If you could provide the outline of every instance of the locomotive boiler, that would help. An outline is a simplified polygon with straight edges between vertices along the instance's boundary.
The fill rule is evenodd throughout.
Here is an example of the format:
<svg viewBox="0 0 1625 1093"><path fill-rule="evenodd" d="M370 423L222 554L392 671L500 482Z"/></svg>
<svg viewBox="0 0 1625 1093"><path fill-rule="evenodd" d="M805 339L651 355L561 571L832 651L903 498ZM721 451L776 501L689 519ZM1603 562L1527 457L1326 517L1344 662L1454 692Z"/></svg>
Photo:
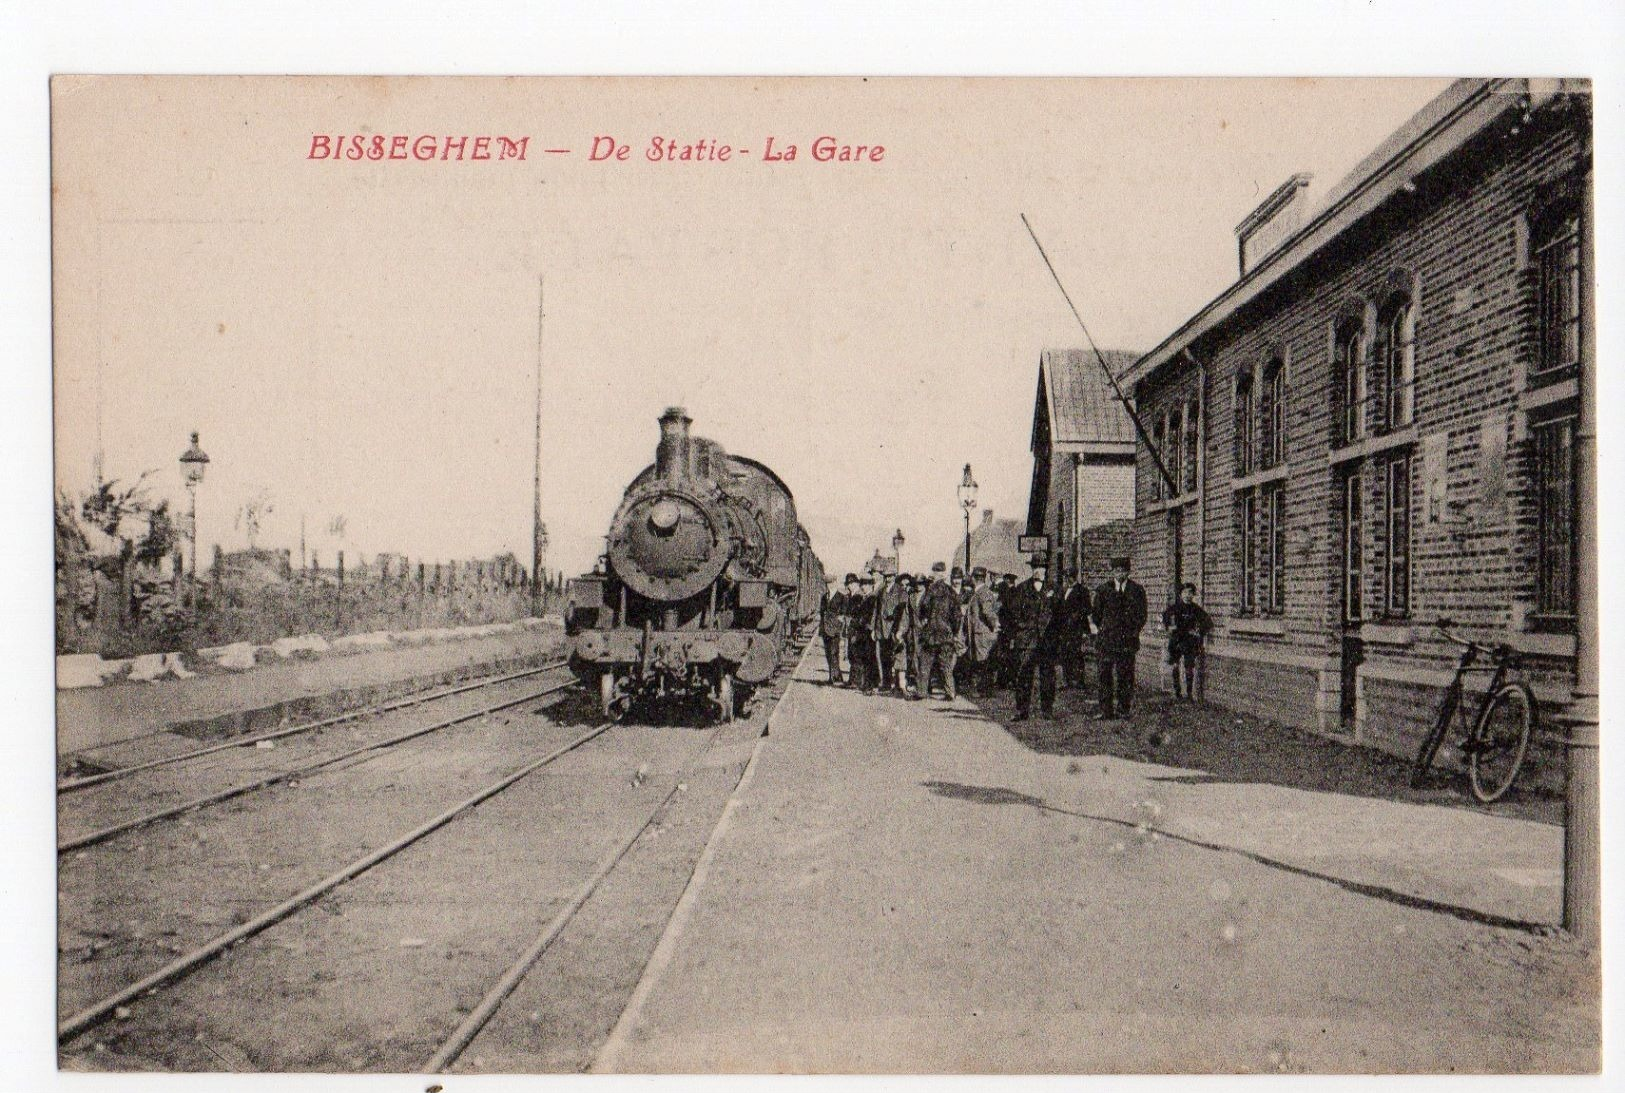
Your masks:
<svg viewBox="0 0 1625 1093"><path fill-rule="evenodd" d="M823 569L797 519L793 497L781 479L763 463L725 452L716 442L690 434L691 418L676 406L662 414L655 461L632 480L613 516L599 570L571 581L567 619L572 669L596 690L606 716L620 716L637 701L670 702L699 697L722 719L732 719L755 688L773 676L795 631L815 620L824 586Z"/></svg>

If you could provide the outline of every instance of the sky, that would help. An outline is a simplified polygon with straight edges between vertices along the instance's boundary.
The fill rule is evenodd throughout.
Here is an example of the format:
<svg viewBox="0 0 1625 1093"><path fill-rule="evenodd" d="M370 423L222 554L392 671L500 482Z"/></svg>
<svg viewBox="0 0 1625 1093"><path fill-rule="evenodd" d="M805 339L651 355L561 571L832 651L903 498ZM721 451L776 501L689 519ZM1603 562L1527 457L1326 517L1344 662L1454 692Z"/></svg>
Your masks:
<svg viewBox="0 0 1625 1093"><path fill-rule="evenodd" d="M248 498L269 498L259 545L298 548L301 522L321 558L391 551L430 561L511 552L529 561L537 370L541 361L542 509L552 543L547 565L573 574L590 566L625 485L653 456L660 412L684 405L697 432L780 473L828 569L853 569L902 529L910 568L947 555L963 529L954 489L971 462L984 506L1007 518L1026 514L1033 405L1040 350L1085 343L1019 218L1027 214L1101 349L1147 350L1236 278L1234 226L1289 174L1310 171L1321 194L1448 82L1434 79L347 79L67 78L53 86L53 245L57 482L72 491L89 484L99 437L107 476L126 479L149 469L152 492L183 500L177 460L195 429L212 461L198 497L201 550L246 545L238 514ZM528 135L525 160L470 162L310 159L314 135ZM653 139L731 144L728 162L649 162ZM885 147L880 162L816 162L810 144L826 133L842 144ZM596 137L627 145L627 159L590 160ZM798 158L765 162L768 137Z"/></svg>

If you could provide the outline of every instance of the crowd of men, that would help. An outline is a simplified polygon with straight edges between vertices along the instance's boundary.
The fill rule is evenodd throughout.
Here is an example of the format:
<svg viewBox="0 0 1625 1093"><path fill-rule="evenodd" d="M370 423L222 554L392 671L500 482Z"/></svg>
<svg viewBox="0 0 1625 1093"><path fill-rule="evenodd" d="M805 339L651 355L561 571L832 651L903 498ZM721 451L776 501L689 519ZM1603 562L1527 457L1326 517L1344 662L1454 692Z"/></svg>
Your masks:
<svg viewBox="0 0 1625 1093"><path fill-rule="evenodd" d="M1096 661L1097 720L1129 716L1132 710L1136 656L1147 617L1146 592L1129 575L1129 559L1113 558L1111 577L1092 590L1079 580L1064 588L1050 584L1044 562L1035 559L1025 581L1006 574L994 579L984 567L973 567L969 576L938 561L928 576L847 573L842 587L825 594L820 625L830 682L872 694L888 690L916 701L938 692L952 701L962 689L985 697L999 689L1014 689L1017 721L1029 718L1035 688L1041 717L1052 718L1060 675L1070 687L1087 688L1086 659ZM1162 620L1170 629L1169 663L1175 665L1175 690L1179 693L1180 667L1187 668L1185 693L1195 699L1198 685L1194 664L1210 624L1188 585Z"/></svg>

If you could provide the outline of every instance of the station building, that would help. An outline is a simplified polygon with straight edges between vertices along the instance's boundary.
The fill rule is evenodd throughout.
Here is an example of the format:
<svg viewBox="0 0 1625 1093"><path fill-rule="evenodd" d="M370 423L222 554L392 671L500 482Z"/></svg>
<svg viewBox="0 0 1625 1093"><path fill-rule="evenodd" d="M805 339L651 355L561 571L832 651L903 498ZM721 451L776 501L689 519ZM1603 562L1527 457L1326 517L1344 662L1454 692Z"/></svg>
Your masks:
<svg viewBox="0 0 1625 1093"><path fill-rule="evenodd" d="M1590 93L1584 82L1467 79L1452 85L1388 138L1308 212L1309 176L1293 176L1237 227L1240 278L1119 376L1174 481L1170 487L1142 443L1135 460L1134 568L1157 616L1181 581L1194 582L1217 627L1208 654L1208 700L1408 756L1430 724L1458 653L1433 632L1434 619L1450 616L1467 637L1510 643L1528 655L1530 683L1547 711L1569 701L1575 675L1578 513L1595 491L1582 490L1574 459L1580 372L1593 363ZM1142 680L1163 679L1155 621L1142 650Z"/></svg>
<svg viewBox="0 0 1625 1093"><path fill-rule="evenodd" d="M1041 352L1031 442L1034 465L1025 533L1049 537L1051 575L1057 580L1080 578L1092 585L1107 578L1110 557L1129 554L1133 535L1136 448L1133 422L1111 388L1100 362L1116 372L1135 364L1139 354L1109 349L1098 356L1088 349L1049 349Z"/></svg>

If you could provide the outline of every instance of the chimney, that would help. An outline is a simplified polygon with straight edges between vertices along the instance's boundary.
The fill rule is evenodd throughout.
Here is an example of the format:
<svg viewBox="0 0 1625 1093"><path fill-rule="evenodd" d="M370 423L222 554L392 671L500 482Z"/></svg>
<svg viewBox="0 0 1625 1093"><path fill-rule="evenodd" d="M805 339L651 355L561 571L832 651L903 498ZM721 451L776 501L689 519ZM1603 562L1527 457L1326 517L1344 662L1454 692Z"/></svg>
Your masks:
<svg viewBox="0 0 1625 1093"><path fill-rule="evenodd" d="M659 419L661 433L657 451L656 468L658 477L670 482L678 482L688 477L689 441L689 430L692 420L682 407L669 407Z"/></svg>
<svg viewBox="0 0 1625 1093"><path fill-rule="evenodd" d="M982 510L982 518L981 523L984 527L991 524L994 514L994 510L990 508L986 508Z"/></svg>
<svg viewBox="0 0 1625 1093"><path fill-rule="evenodd" d="M1303 224L1308 203L1307 190L1313 176L1302 172L1295 174L1270 194L1234 229L1237 237L1239 274L1243 277L1265 257L1299 229Z"/></svg>

